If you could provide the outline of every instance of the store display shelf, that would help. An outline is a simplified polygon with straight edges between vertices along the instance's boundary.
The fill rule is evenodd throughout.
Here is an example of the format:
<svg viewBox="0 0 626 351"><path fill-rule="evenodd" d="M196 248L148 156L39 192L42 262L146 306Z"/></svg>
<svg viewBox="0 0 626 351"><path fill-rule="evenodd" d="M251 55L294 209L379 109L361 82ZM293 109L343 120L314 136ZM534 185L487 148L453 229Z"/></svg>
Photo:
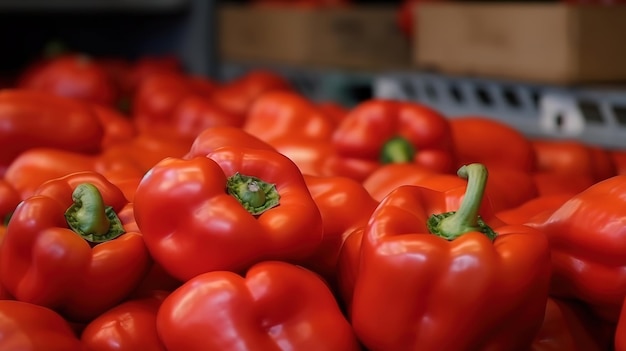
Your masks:
<svg viewBox="0 0 626 351"><path fill-rule="evenodd" d="M374 97L388 98L420 102L437 109L451 118L466 115L480 115L500 120L514 127L529 136L556 139L574 139L609 148L626 148L626 90L589 87L568 87L552 85L544 85L511 81L460 76L454 76L423 72L395 72L377 76L373 82Z"/></svg>

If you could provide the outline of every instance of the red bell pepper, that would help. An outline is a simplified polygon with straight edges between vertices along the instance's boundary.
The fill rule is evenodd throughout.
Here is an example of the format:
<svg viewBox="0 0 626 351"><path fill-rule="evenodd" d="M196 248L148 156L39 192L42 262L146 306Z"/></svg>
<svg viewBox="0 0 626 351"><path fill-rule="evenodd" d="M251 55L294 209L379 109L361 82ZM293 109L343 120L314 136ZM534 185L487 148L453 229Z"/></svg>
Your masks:
<svg viewBox="0 0 626 351"><path fill-rule="evenodd" d="M0 226L5 227L9 220L12 214L19 203L22 199L19 192L15 188L12 184L4 179L0 179Z"/></svg>
<svg viewBox="0 0 626 351"><path fill-rule="evenodd" d="M414 186L401 186L384 199L373 213L363 235L359 270L354 291L351 309L352 324L361 342L370 350L528 350L541 325L548 295L550 276L550 253L547 238L540 232L524 225L503 225L486 209L479 213L479 206L482 202L487 176L485 166L478 164L470 164L459 169L459 176L468 179L467 190L459 207L450 207L445 194L430 189ZM455 331L451 336L450 325Z"/></svg>
<svg viewBox="0 0 626 351"><path fill-rule="evenodd" d="M132 139L137 133L135 126L129 117L108 106L94 104L91 107L104 128L104 135L103 135L101 148L104 149L114 144Z"/></svg>
<svg viewBox="0 0 626 351"><path fill-rule="evenodd" d="M38 91L60 96L108 106L114 106L119 96L119 92L112 77L99 65L97 61L84 54L68 53L37 62L26 69L18 79L17 88Z"/></svg>
<svg viewBox="0 0 626 351"><path fill-rule="evenodd" d="M573 197L558 208L546 219L528 223L545 233L550 241L552 261L552 275L551 294L557 297L580 300L589 305L599 317L611 322L617 322L626 292L626 228L623 224L626 211L626 176L616 176L597 183Z"/></svg>
<svg viewBox="0 0 626 351"><path fill-rule="evenodd" d="M50 309L37 305L19 301L5 300L0 300L0 349L5 350L36 351L84 351L79 340L69 324L57 313Z"/></svg>
<svg viewBox="0 0 626 351"><path fill-rule="evenodd" d="M196 95L191 95L179 102L172 112L171 121L171 131L178 134L192 137L196 137L199 133L208 128L225 126L242 127L244 122L244 118L226 111L208 99L204 97Z"/></svg>
<svg viewBox="0 0 626 351"><path fill-rule="evenodd" d="M220 86L211 96L211 100L224 110L236 116L246 116L251 105L257 97L266 92L278 90L284 90L293 91L294 89L290 82L278 74L264 70L254 70L243 74L243 75Z"/></svg>
<svg viewBox="0 0 626 351"><path fill-rule="evenodd" d="M539 171L531 173L539 195L541 196L560 195L568 195L573 196L583 191L594 184L595 182L590 175L572 175L556 172L544 172Z"/></svg>
<svg viewBox="0 0 626 351"><path fill-rule="evenodd" d="M205 156L216 149L223 146L231 146L235 145L249 148L253 148L269 150L274 150L274 148L265 142L255 136L244 131L240 128L227 126L215 127L208 128L198 134L194 140L188 152L183 158L190 159L199 156Z"/></svg>
<svg viewBox="0 0 626 351"><path fill-rule="evenodd" d="M0 91L0 123L3 127L0 130L0 175L3 175L9 165L20 153L35 147L49 147L72 151L88 153L97 153L101 147L104 130L96 114L90 109L89 105L67 98L59 97L46 93L22 90L11 90L7 89Z"/></svg>
<svg viewBox="0 0 626 351"><path fill-rule="evenodd" d="M531 199L516 207L503 210L496 213L496 215L499 219L508 224L524 224L539 221L548 217L557 209L573 197L568 194L554 194L541 196Z"/></svg>
<svg viewBox="0 0 626 351"><path fill-rule="evenodd" d="M122 192L100 174L91 172L73 174L44 183L33 196L22 201L15 211L9 222L4 242L0 250L0 278L3 286L18 300L37 304L54 309L71 321L88 321L112 307L128 296L147 272L151 261L141 234L137 232L127 232L116 214L129 204Z"/></svg>
<svg viewBox="0 0 626 351"><path fill-rule="evenodd" d="M122 88L122 92L126 95L130 97L134 96L138 89L145 79L162 74L184 74L184 69L181 61L178 57L171 55L162 55L160 56L153 55L149 56L143 56L132 62L129 69L129 72L123 72L124 76L117 76L117 80Z"/></svg>
<svg viewBox="0 0 626 351"><path fill-rule="evenodd" d="M481 163L491 170L502 167L528 172L536 170L536 156L530 139L514 128L498 120L480 116L458 116L450 119L450 123L452 131L458 166L473 163Z"/></svg>
<svg viewBox="0 0 626 351"><path fill-rule="evenodd" d="M556 140L534 139L531 141L535 151L537 162L537 171L544 172L555 172L561 174L565 174L570 178L578 176L588 177L593 182L601 181L616 175L615 167L610 157L609 152L600 148L591 146L576 140Z"/></svg>
<svg viewBox="0 0 626 351"><path fill-rule="evenodd" d="M285 156L275 151L231 146L224 146L213 151L207 155L185 160L177 158L164 159L152 168L142 180L135 194L135 216L153 258L178 280L185 281L201 273L216 270L242 271L260 260L272 259L292 261L301 260L314 252L322 240L322 225L320 212L310 194L302 175L296 165Z"/></svg>
<svg viewBox="0 0 626 351"><path fill-rule="evenodd" d="M138 87L132 101L132 114L133 120L140 131L152 128L167 128L172 125L171 121L173 114L179 103L189 96L200 96L208 99L211 94L205 86L198 88L198 84L193 82L193 78L185 74L169 72L151 76L145 78Z"/></svg>
<svg viewBox="0 0 626 351"><path fill-rule="evenodd" d="M323 228L323 239L315 253L299 264L318 273L323 277L334 287L336 280L337 263L340 251L348 234L356 228L365 226L372 212L378 204L360 183L350 178L344 177L318 176L305 175L305 180L312 197L321 213Z"/></svg>
<svg viewBox="0 0 626 351"><path fill-rule="evenodd" d="M167 157L181 157L187 153L193 142L192 138L164 133L154 130L150 131L143 131L139 133L132 139L122 142L117 143L105 149L102 153L98 154L96 165L98 171L103 169L107 170L118 167L132 169L134 168L146 172L158 162Z"/></svg>
<svg viewBox="0 0 626 351"><path fill-rule="evenodd" d="M535 337L530 351L559 351L563 350L578 351L596 351L607 350L607 347L602 347L591 330L588 325L592 320L580 315L580 313L572 303L553 298L549 298L546 305L545 318L544 316L542 327L539 332Z"/></svg>
<svg viewBox="0 0 626 351"><path fill-rule="evenodd" d="M219 350L224 351L247 350L271 351L304 350L346 351L360 351L358 342L349 323L342 314L333 295L324 282L315 274L301 267L278 261L269 261L259 263L250 268L244 277L228 271L213 271L195 276L163 300L157 316L157 329L167 350L172 351Z"/></svg>
<svg viewBox="0 0 626 351"><path fill-rule="evenodd" d="M5 175L5 180L9 183L17 190L20 195L21 199L25 199L33 195L38 187L45 182L57 178L76 172L90 171L94 170L95 160L93 156L80 153L53 148L32 148L18 155L7 169Z"/></svg>
<svg viewBox="0 0 626 351"><path fill-rule="evenodd" d="M258 138L271 144L274 139L286 136L303 139L315 139L330 140L337 123L334 117L324 112L312 102L298 93L291 91L271 91L262 94L255 100L248 111L243 129Z"/></svg>
<svg viewBox="0 0 626 351"><path fill-rule="evenodd" d="M81 342L85 351L135 351L139 350L162 351L167 351L160 340L156 328L157 312L167 294L162 292L156 292L150 296L139 298L131 299L121 303L92 320L84 329L81 335Z"/></svg>
<svg viewBox="0 0 626 351"><path fill-rule="evenodd" d="M318 139L305 138L287 135L271 141L271 146L294 162L303 174L318 176L337 176L342 173L345 177L352 178L347 176L345 172L338 171L338 167L345 165L344 160L338 155L334 146L331 141Z"/></svg>
<svg viewBox="0 0 626 351"><path fill-rule="evenodd" d="M452 136L448 120L438 112L425 106L417 103L375 99L371 99L360 104L351 110L341 123L337 126L332 139L339 155L349 159L355 159L367 164L372 171L382 164L391 163L416 163L438 172L449 173L453 172L455 164ZM368 174L357 175L356 180L363 180Z"/></svg>

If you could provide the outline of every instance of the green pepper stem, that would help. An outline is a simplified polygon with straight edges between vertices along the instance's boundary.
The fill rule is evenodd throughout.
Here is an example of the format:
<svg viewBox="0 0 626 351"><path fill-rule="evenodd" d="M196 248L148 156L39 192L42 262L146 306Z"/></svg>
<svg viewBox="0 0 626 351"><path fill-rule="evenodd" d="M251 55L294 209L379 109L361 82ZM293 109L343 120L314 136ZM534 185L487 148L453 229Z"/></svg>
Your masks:
<svg viewBox="0 0 626 351"><path fill-rule="evenodd" d="M68 226L75 232L88 241L94 243L102 242L114 239L124 233L123 226L117 215L111 207L105 205L101 194L97 187L89 183L82 183L75 188L72 194L73 204L66 210L65 215Z"/></svg>
<svg viewBox="0 0 626 351"><path fill-rule="evenodd" d="M227 179L227 192L238 200L239 203L249 212L254 215L258 215L274 207L279 205L280 196L274 184L267 183L255 177L243 175L236 173Z"/></svg>
<svg viewBox="0 0 626 351"><path fill-rule="evenodd" d="M391 163L405 163L412 162L414 158L416 151L413 145L405 138L400 136L396 136L388 140L383 146L381 150L380 158L380 162L384 164Z"/></svg>
<svg viewBox="0 0 626 351"><path fill-rule="evenodd" d="M430 232L448 240L453 240L466 233L471 232L480 232L486 235L491 240L495 239L496 233L486 224L482 220L478 214L483 198L488 176L488 172L485 166L477 163L462 166L456 174L460 177L468 180L466 191L458 210L441 214L435 214L430 217L428 221L428 227Z"/></svg>

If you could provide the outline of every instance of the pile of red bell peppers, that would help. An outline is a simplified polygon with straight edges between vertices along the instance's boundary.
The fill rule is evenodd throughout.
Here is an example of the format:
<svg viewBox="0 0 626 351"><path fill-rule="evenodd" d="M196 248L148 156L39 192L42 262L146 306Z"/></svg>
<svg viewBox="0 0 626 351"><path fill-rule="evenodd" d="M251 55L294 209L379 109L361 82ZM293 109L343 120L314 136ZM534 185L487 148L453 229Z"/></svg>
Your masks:
<svg viewBox="0 0 626 351"><path fill-rule="evenodd" d="M252 71L233 81L221 82L188 74L174 57L145 57L134 61L96 58L69 52L33 63L0 91L0 321L0 350L65 351L79 350L362 351L577 351L626 350L626 188L626 153L570 140L531 139L500 121L479 116L449 117L416 102L370 99L352 108L305 99L284 78L265 71Z"/></svg>

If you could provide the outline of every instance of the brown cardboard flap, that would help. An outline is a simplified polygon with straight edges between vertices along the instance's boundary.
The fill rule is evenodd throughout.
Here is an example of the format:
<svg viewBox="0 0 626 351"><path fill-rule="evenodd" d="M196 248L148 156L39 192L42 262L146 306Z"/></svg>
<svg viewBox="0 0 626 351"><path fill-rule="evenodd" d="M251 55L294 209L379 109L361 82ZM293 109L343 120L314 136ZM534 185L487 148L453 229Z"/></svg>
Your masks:
<svg viewBox="0 0 626 351"><path fill-rule="evenodd" d="M413 55L414 61L419 67L435 68L444 72L483 75L545 82L568 83L626 78L626 70L617 67L618 56L623 57L626 46L617 44L626 40L626 22L617 18L626 19L626 10L620 6L613 8L604 7L576 6L554 3L421 3L416 10L417 24Z"/></svg>
<svg viewBox="0 0 626 351"><path fill-rule="evenodd" d="M396 8L389 6L356 6L345 8L309 9L228 5L220 8L220 50L225 59L242 60L253 60L278 63L288 63L313 66L331 66L335 68L366 69L380 69L410 66L410 43L401 33L396 22Z"/></svg>

